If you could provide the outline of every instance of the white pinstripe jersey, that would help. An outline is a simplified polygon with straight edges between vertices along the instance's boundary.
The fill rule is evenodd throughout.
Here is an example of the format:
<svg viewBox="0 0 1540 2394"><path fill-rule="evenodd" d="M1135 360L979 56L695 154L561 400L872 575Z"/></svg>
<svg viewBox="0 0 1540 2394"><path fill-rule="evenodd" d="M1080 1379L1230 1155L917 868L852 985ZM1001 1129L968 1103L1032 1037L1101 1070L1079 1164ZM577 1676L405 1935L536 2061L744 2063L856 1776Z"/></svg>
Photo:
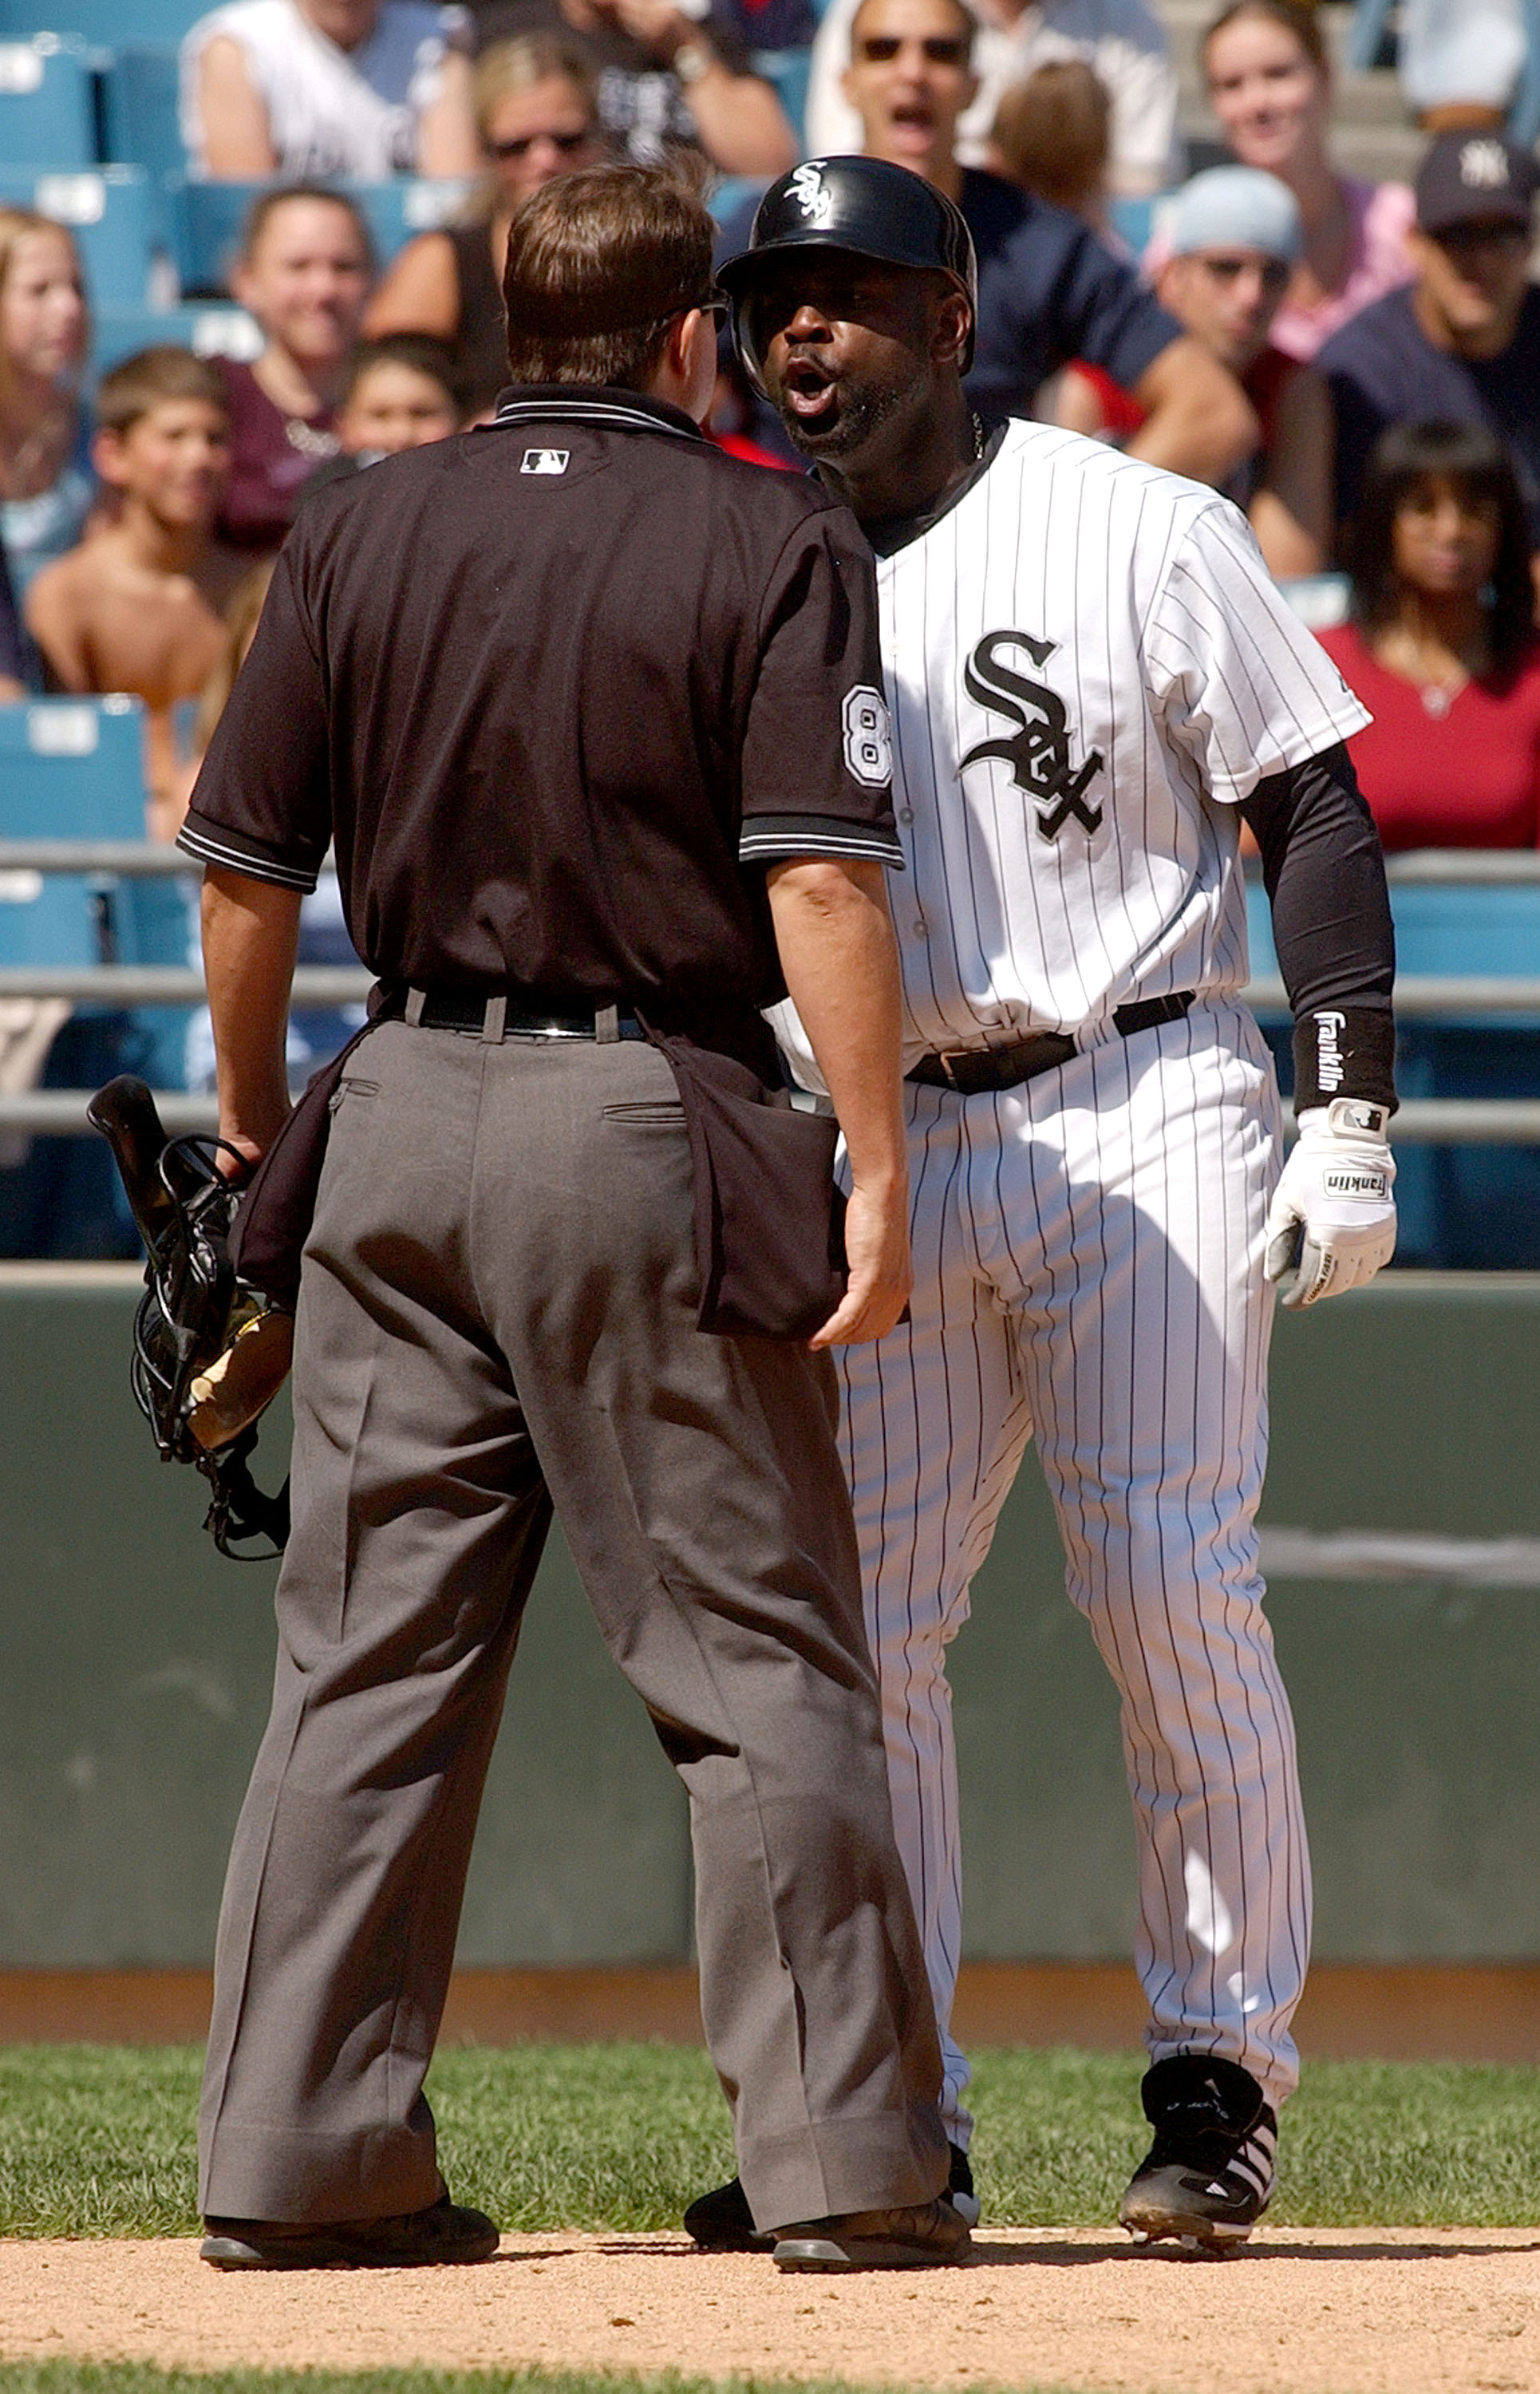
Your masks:
<svg viewBox="0 0 1540 2394"><path fill-rule="evenodd" d="M1263 779L1352 735L1370 718L1270 582L1244 519L1214 492L1054 428L1013 422L983 475L928 531L878 563L882 648L893 737L893 800L908 872L888 881L903 969L906 1067L922 1052L1006 1045L1033 1032L1094 1030L1125 1001L1184 991L1231 993L1248 978L1236 806ZM772 1018L798 1069L818 1086L800 1027L788 1006Z"/></svg>

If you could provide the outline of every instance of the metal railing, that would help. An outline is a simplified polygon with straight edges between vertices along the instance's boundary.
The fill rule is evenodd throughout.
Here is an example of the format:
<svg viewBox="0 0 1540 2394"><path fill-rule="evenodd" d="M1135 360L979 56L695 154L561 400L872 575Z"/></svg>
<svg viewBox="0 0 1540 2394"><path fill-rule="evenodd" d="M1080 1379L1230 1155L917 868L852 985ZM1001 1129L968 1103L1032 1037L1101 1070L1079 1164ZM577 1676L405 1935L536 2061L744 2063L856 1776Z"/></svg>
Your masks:
<svg viewBox="0 0 1540 2394"><path fill-rule="evenodd" d="M191 966L99 965L93 967L0 967L0 998L46 998L105 1008L201 1006L206 1000L203 974ZM168 847L130 842L0 839L0 901L7 876L65 875L91 879L163 878L196 875L197 865ZM1398 1144L1540 1145L1540 1097L1533 1099L1429 1099L1403 1101L1394 1122ZM1394 1005L1401 1019L1467 1019L1533 1017L1540 1028L1540 976L1408 975L1398 978ZM1403 853L1387 860L1388 877L1396 885L1540 886L1540 852L1428 850ZM53 1136L86 1136L87 1091L40 1089L0 1097L0 1132ZM298 1006L328 1008L362 1005L375 978L362 967L300 967L294 975L293 1000ZM217 1123L213 1096L167 1090L156 1096L167 1132L213 1132ZM1260 1015L1287 1013L1287 999L1281 979L1254 980L1243 994Z"/></svg>

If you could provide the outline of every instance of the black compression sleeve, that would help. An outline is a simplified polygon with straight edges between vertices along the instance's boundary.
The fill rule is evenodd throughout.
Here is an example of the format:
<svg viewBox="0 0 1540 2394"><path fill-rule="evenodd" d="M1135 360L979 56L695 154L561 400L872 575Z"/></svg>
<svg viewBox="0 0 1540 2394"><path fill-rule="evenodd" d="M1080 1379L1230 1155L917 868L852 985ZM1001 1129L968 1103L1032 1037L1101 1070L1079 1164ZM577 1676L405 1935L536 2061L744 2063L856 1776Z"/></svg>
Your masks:
<svg viewBox="0 0 1540 2394"><path fill-rule="evenodd" d="M1339 744L1300 765L1263 780L1240 809L1259 843L1280 967L1296 1020L1296 1112L1346 1095L1394 1108L1392 993L1394 974L1394 937L1379 840L1345 746Z"/></svg>

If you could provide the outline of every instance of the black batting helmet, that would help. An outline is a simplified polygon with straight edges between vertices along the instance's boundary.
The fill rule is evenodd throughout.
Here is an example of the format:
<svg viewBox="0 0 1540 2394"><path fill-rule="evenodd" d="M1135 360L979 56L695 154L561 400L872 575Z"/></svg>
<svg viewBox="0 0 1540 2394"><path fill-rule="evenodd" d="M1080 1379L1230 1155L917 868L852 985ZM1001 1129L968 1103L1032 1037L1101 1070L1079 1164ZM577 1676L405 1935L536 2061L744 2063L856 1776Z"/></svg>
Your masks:
<svg viewBox="0 0 1540 2394"><path fill-rule="evenodd" d="M977 321L977 261L971 234L960 210L933 186L908 169L870 156L851 155L805 161L771 186L756 211L748 249L722 265L717 279L732 299L734 343L752 383L764 394L759 363L745 319L744 302L753 292L760 261L809 247L842 250L893 265L944 274L963 292ZM965 374L972 363L974 333L971 320L960 363Z"/></svg>

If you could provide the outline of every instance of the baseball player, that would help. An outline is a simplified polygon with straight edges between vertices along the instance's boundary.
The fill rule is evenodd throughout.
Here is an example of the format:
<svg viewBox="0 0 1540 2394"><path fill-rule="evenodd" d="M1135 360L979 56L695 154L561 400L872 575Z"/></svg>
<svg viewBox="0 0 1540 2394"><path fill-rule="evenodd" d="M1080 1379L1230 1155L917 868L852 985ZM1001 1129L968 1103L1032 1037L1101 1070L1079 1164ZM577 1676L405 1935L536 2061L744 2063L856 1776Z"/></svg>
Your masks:
<svg viewBox="0 0 1540 2394"><path fill-rule="evenodd" d="M915 1290L910 1321L843 1361L844 1435L883 1698L891 1793L943 2039L954 2190L968 2203L967 2064L948 2032L961 1927L957 1795L945 1655L1029 1438L1035 1434L1066 1550L1069 1588L1117 1683L1139 1858L1139 1970L1151 2009L1143 2105L1155 2137L1119 2212L1135 2234L1219 2246L1244 2239L1270 2200L1279 2107L1297 2082L1290 2023L1307 1966L1310 1890L1290 1716L1263 1610L1255 1518L1266 1458L1265 1374L1274 1282L1299 1307L1368 1281L1393 1252L1391 930L1380 853L1342 743L1365 715L1271 586L1244 520L1217 493L1059 429L1017 420L986 438L962 389L972 340L973 259L965 223L944 196L889 163L845 158L808 163L766 194L748 251L725 267L742 355L828 488L849 501L876 550L888 715L874 703L859 734L891 770L906 873L890 883L903 967ZM1283 1169L1279 1097L1267 1049L1240 996L1248 970L1238 836L1244 820L1257 838L1296 1025L1297 1142ZM750 2241L747 2209L731 2186L691 2208L700 2242ZM778 1020L799 1076L818 1085L808 1040L789 1009Z"/></svg>

